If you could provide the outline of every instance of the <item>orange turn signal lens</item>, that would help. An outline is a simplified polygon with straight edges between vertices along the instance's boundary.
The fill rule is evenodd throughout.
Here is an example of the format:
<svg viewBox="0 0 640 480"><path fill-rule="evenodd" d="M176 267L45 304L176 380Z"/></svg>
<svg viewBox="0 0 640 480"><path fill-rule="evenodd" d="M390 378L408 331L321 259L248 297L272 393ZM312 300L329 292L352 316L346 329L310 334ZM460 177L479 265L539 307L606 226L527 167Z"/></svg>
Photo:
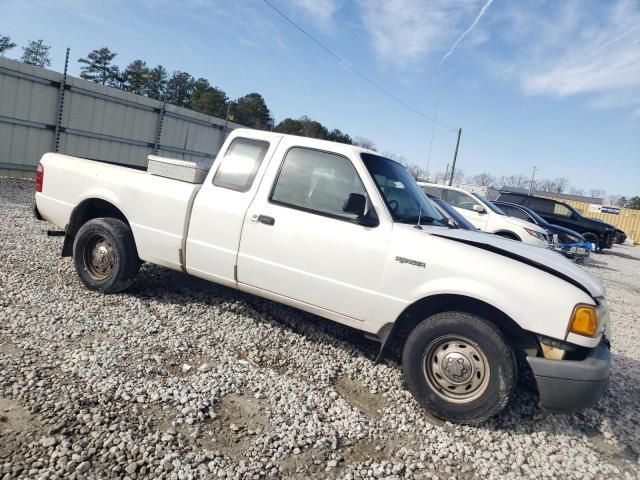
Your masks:
<svg viewBox="0 0 640 480"><path fill-rule="evenodd" d="M574 309L570 324L570 331L577 334L593 337L597 332L597 315L595 306L585 305L577 305Z"/></svg>

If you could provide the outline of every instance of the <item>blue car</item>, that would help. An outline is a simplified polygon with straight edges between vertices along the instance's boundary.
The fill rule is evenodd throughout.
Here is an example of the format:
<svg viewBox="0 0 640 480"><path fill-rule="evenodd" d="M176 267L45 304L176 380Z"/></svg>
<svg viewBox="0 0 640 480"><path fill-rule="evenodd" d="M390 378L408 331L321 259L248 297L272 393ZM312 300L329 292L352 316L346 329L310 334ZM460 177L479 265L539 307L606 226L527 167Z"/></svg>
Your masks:
<svg viewBox="0 0 640 480"><path fill-rule="evenodd" d="M595 251L595 244L588 242L582 242L578 243L554 243L552 248L568 258L575 260L576 263L583 263L586 258L588 258L591 251Z"/></svg>

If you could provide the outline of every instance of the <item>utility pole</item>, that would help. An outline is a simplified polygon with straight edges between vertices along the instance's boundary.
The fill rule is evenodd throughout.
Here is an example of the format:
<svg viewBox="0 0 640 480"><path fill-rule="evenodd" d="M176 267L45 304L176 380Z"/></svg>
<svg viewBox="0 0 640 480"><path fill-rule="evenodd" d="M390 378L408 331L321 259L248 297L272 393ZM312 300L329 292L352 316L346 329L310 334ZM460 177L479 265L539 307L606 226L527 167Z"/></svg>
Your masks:
<svg viewBox="0 0 640 480"><path fill-rule="evenodd" d="M456 146L452 165L451 172L448 185L451 186L452 184L455 171L456 162L458 153L461 135L461 128L458 129L458 130Z"/></svg>
<svg viewBox="0 0 640 480"><path fill-rule="evenodd" d="M432 147L434 139L437 119L438 113L438 105L436 102L435 109L434 120L432 128L432 133L430 142L426 167L426 172L427 182L429 178L429 168L432 152Z"/></svg>
<svg viewBox="0 0 640 480"><path fill-rule="evenodd" d="M531 196L533 186L534 178L537 168L536 166L533 166L533 170L530 182L529 188L528 195Z"/></svg>
<svg viewBox="0 0 640 480"><path fill-rule="evenodd" d="M64 71L61 83L60 81L58 100L56 121L55 125L53 142L54 144L54 152L59 152L60 147L61 133L64 129L62 124L64 109L64 104L65 90L67 79L70 50L69 46L66 50L64 69Z"/></svg>
<svg viewBox="0 0 640 480"><path fill-rule="evenodd" d="M449 164L447 164L443 181L443 185L446 185L449 172Z"/></svg>

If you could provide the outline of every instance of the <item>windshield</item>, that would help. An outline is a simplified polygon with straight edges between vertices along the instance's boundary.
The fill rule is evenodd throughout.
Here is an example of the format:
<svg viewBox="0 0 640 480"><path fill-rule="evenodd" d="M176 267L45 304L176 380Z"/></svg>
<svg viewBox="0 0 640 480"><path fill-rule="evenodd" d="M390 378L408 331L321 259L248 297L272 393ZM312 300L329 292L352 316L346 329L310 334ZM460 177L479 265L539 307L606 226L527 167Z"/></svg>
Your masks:
<svg viewBox="0 0 640 480"><path fill-rule="evenodd" d="M495 213L502 215L506 215L502 210L485 197L483 195L475 193L471 193L472 197L473 196L479 200L488 208Z"/></svg>
<svg viewBox="0 0 640 480"><path fill-rule="evenodd" d="M534 211L530 209L525 209L526 213L534 219L536 224L545 228L546 225L548 225L548 222L541 217Z"/></svg>
<svg viewBox="0 0 640 480"><path fill-rule="evenodd" d="M446 220L439 212L418 185L405 168L396 162L380 156L362 152L361 157L366 167L373 178L395 222L422 224L437 222L446 224Z"/></svg>

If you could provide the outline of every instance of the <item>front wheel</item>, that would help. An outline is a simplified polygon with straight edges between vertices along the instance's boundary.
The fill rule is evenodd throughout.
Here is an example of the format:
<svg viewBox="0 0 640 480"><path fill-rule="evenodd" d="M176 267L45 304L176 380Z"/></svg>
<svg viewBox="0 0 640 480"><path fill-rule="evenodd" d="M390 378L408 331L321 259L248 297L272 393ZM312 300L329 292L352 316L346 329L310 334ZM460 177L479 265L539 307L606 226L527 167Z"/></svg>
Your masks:
<svg viewBox="0 0 640 480"><path fill-rule="evenodd" d="M583 237L585 238L586 242L593 243L596 247L596 252L602 252L602 247L600 238L597 234L590 232L585 232L587 233L583 233Z"/></svg>
<svg viewBox="0 0 640 480"><path fill-rule="evenodd" d="M451 422L475 424L480 423L497 414L506 406L517 381L515 357L498 328L483 318L463 312L443 312L429 317L415 327L407 339L403 352L403 368L408 388L416 399L424 408L437 417Z"/></svg>
<svg viewBox="0 0 640 480"><path fill-rule="evenodd" d="M80 279L87 288L105 293L116 293L128 288L137 274L140 267L140 262L131 230L123 221L113 218L97 218L89 221L80 228L75 237L73 248L73 257L76 270Z"/></svg>

